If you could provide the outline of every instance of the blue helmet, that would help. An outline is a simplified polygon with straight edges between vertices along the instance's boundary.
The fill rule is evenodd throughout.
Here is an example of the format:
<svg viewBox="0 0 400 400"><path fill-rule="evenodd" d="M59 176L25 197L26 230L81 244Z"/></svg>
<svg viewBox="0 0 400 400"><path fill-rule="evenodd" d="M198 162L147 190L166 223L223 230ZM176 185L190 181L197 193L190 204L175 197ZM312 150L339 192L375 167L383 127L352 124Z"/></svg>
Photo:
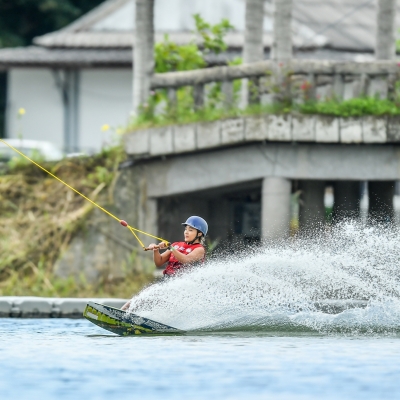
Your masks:
<svg viewBox="0 0 400 400"><path fill-rule="evenodd" d="M198 230L204 234L204 236L206 236L208 231L208 225L206 221L202 218L198 216L192 216L185 220L187 221L181 224L183 225L187 225L192 227L193 228Z"/></svg>

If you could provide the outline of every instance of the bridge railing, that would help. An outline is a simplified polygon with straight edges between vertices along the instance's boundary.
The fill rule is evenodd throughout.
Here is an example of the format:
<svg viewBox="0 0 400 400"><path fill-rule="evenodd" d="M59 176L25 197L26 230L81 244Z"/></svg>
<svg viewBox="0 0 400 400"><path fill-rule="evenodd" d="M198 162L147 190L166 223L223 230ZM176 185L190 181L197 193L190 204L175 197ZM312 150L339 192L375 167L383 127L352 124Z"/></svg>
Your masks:
<svg viewBox="0 0 400 400"><path fill-rule="evenodd" d="M255 103L262 101L264 95L270 95L270 99L281 100L285 98L293 100L298 99L316 100L320 98L334 97L339 99L378 94L382 98L393 98L400 70L398 63L394 61L349 62L341 62L321 60L294 60L284 63L277 63L273 61L268 60L259 62L234 66L215 67L198 70L157 74L152 77L152 90L165 89L168 94L168 103L172 105L177 104L177 91L184 87L191 87L194 106L198 108L203 106L207 100L208 87L219 82L224 104L228 107L234 106L235 98L234 82L240 80L246 80L251 82L249 91L253 94L250 102Z"/></svg>

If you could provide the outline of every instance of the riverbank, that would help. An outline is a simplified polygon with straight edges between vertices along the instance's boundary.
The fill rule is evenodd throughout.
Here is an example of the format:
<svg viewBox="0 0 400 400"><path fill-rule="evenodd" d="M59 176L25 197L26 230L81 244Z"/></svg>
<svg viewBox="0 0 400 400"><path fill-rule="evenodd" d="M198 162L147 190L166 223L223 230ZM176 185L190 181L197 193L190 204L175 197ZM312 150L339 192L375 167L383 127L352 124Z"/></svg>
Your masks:
<svg viewBox="0 0 400 400"><path fill-rule="evenodd" d="M152 271L148 270L137 255L133 236L126 230L121 233L127 235L117 243L113 229L121 231L120 225L97 212L91 204L55 179L21 158L11 160L7 169L0 173L0 296L99 297L130 297L153 280ZM88 197L107 209L115 210L115 194L113 190L118 176L118 165L126 156L121 147L115 147L90 157L67 158L53 163L46 162L42 165L51 172ZM67 256L72 243L76 244L72 250L76 256L71 261ZM103 230L108 236L102 235ZM93 247L87 245L93 242Z"/></svg>

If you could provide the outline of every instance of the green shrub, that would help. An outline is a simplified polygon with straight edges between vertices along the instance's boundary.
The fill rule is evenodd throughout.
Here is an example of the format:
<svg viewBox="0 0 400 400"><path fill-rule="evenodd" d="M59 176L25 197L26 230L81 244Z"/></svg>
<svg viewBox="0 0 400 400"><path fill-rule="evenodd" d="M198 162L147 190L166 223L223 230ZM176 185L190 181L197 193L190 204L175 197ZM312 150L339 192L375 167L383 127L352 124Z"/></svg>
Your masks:
<svg viewBox="0 0 400 400"><path fill-rule="evenodd" d="M334 99L330 100L315 102L307 102L299 106L299 111L306 114L321 114L342 117L357 117L367 115L383 116L384 115L400 115L400 108L397 102L384 99L380 99L376 97L359 97L357 98L353 98L348 100L340 101Z"/></svg>

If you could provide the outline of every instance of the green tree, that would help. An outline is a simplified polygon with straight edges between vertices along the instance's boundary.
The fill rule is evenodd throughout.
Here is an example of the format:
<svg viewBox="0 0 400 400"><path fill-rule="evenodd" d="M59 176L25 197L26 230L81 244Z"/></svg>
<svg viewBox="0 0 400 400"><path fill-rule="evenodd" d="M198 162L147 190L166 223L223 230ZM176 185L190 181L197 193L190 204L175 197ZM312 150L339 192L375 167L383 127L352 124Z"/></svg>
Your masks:
<svg viewBox="0 0 400 400"><path fill-rule="evenodd" d="M195 22L196 28L195 34L201 38L201 44L193 42L186 45L179 45L169 40L169 36L165 35L163 41L155 45L155 72L159 73L175 71L183 71L203 68L207 66L205 56L210 53L218 54L226 50L227 48L224 38L228 32L234 28L227 19L222 19L220 23L213 25L206 22L198 13L193 16Z"/></svg>
<svg viewBox="0 0 400 400"><path fill-rule="evenodd" d="M193 15L196 28L194 34L200 39L184 45L179 45L171 41L168 35L165 35L163 41L155 44L154 52L155 70L156 73L161 73L177 71L185 71L197 69L206 68L207 66L206 56L211 53L218 54L227 50L227 45L224 39L227 33L234 28L227 19L223 19L215 25L209 24L198 14ZM194 108L193 88L189 87L182 87L177 92L177 104L169 104L166 90L161 90L153 91L147 101L139 109L139 115L132 120L131 125L154 123L165 121L178 120L184 120L191 117L194 113L200 113ZM212 110L220 107L222 101L221 84L217 83L209 85L207 92L207 110ZM241 59L236 59L229 63L231 65L236 65L241 63ZM234 89L236 95L239 89L240 82L235 82ZM160 103L165 105L165 107L159 107Z"/></svg>
<svg viewBox="0 0 400 400"><path fill-rule="evenodd" d="M60 29L103 2L103 0L0 0L0 47L12 47L29 45L34 37Z"/></svg>

